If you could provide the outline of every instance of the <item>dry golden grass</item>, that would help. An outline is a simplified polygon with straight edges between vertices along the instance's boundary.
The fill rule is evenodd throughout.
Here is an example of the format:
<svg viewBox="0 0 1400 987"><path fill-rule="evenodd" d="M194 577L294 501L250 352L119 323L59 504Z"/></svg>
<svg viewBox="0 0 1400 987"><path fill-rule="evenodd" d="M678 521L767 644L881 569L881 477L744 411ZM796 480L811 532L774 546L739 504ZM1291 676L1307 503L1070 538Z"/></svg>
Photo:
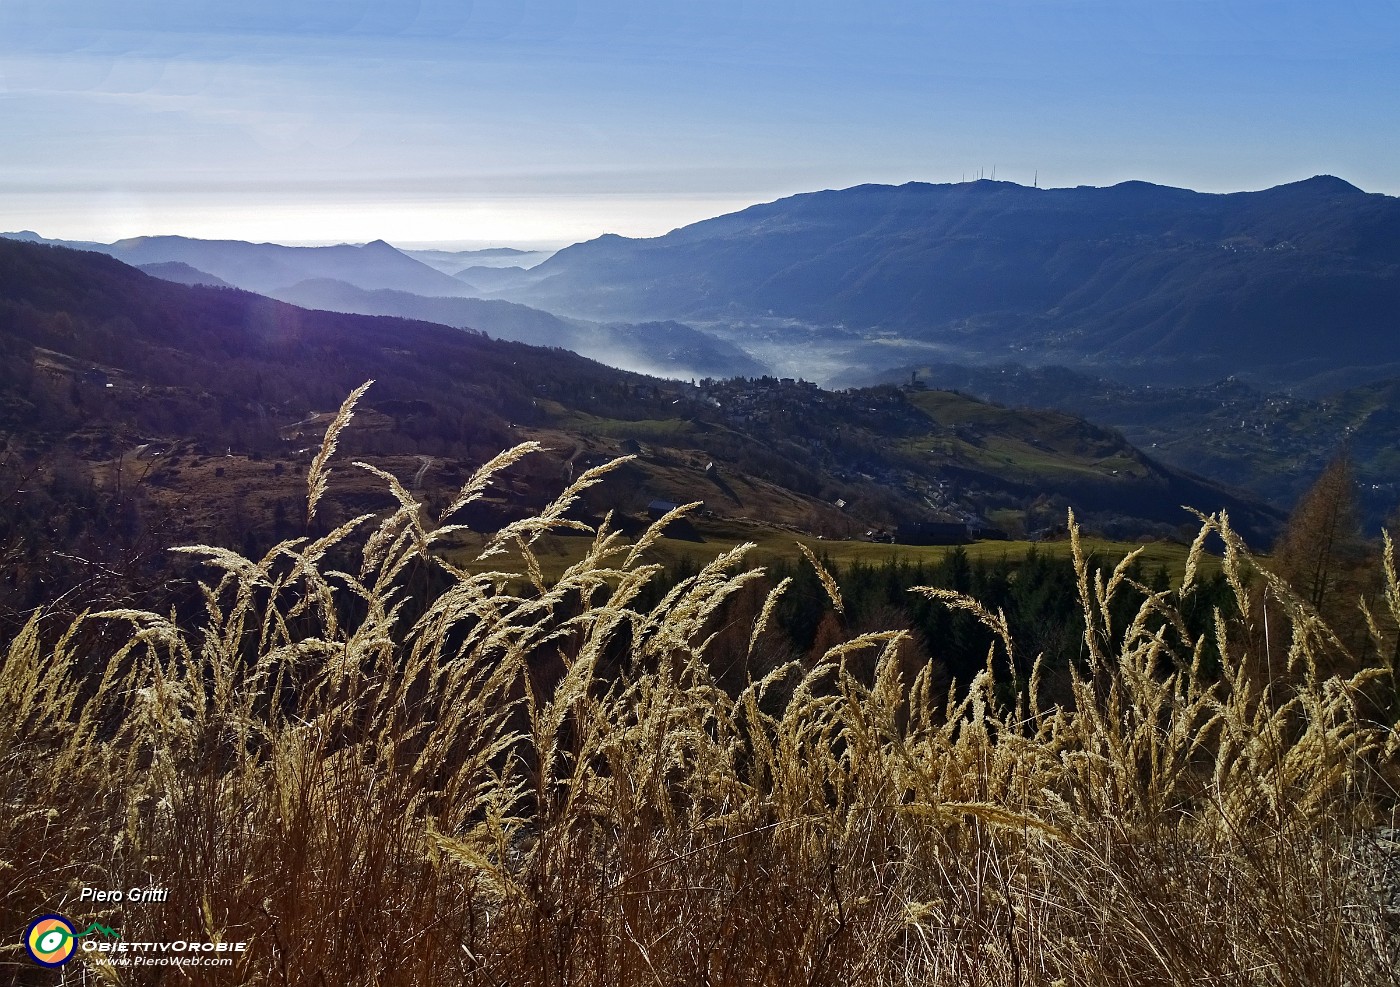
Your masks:
<svg viewBox="0 0 1400 987"><path fill-rule="evenodd" d="M355 518L326 534L286 541L256 560L210 545L181 549L211 571L198 624L136 610L89 613L58 633L40 613L9 646L0 669L0 911L7 934L0 967L15 982L44 982L16 945L29 918L54 910L115 925L125 937L251 940L236 969L164 971L171 982L277 984L962 984L1390 984L1394 943L1363 837L1389 818L1398 735L1383 710L1396 689L1388 663L1324 676L1337 643L1306 605L1279 583L1270 619L1293 629L1287 655L1258 655L1271 639L1245 619L1218 618L1211 639L1191 639L1178 611L1195 584L1153 594L1125 627L1112 623L1110 601L1129 584L1128 563L1099 573L1074 543L1086 626L1082 661L1059 692L1043 688L1040 662L1019 699L1003 701L991 668L944 695L931 668L904 679L898 631L852 635L812 663L779 663L738 691L722 689L707 659L726 600L761 578L740 547L719 556L648 609L637 603L661 567L642 560L665 520L634 545L603 526L580 561L546 582L531 548L543 534L569 526L568 506L611 467L588 471L541 514L487 537L479 562L510 552L523 560L523 573L449 567L434 550L457 530L451 518L529 447L487 463L436 522L386 473L393 513ZM1258 568L1224 517L1206 517L1201 534L1219 536L1244 615ZM73 903L79 887L166 886L166 903L90 911ZM1391 549L1374 651L1391 656L1399 595ZM986 621L1007 653L1015 647L1001 617L956 594L925 591ZM335 437L330 434L309 478L308 520L324 490ZM770 590L747 647L760 650L783 583ZM156 983L159 972L87 968L110 983ZM1224 656L1219 677L1201 669L1208 643Z"/></svg>

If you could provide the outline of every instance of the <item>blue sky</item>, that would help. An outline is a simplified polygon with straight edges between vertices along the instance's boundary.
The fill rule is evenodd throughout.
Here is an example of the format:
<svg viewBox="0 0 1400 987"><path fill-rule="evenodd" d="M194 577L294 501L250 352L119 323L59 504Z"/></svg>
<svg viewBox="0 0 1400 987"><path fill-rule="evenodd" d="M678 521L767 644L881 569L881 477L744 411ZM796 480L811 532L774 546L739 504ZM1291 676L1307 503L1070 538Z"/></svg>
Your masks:
<svg viewBox="0 0 1400 987"><path fill-rule="evenodd" d="M241 0L0 0L0 226L74 239L165 233L288 241L499 242L573 241L608 232L645 236L783 194L869 182L952 181L978 174L1042 185L1108 184L1131 178L1214 191L1259 188L1326 172L1373 191L1400 194L1400 0L1234 2L1049 0L890 2L670 0Z"/></svg>

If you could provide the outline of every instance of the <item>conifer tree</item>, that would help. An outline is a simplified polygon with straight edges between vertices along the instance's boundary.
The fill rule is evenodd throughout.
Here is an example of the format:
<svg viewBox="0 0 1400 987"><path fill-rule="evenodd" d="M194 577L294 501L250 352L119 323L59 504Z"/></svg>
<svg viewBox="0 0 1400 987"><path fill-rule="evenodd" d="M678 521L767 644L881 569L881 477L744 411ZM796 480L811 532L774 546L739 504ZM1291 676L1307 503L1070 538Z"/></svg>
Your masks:
<svg viewBox="0 0 1400 987"><path fill-rule="evenodd" d="M1332 629L1350 657L1346 665L1364 664L1372 653L1373 644L1360 604L1363 598L1374 597L1379 590L1375 573L1375 548L1361 533L1354 477L1348 455L1343 451L1330 463L1295 508L1274 550L1273 571L1287 580L1299 597L1311 605Z"/></svg>
<svg viewBox="0 0 1400 987"><path fill-rule="evenodd" d="M1295 508L1274 550L1275 571L1289 582L1297 593L1319 611L1328 610L1347 575L1364 554L1355 499L1355 483L1349 457L1344 450L1326 468Z"/></svg>

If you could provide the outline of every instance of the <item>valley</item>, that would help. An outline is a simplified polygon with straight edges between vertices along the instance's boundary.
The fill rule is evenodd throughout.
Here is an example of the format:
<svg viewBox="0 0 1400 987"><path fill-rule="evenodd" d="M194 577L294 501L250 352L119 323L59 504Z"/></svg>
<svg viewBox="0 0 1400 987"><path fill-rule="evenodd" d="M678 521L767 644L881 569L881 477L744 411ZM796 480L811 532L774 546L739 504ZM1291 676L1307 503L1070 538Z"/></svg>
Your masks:
<svg viewBox="0 0 1400 987"><path fill-rule="evenodd" d="M157 237L75 245L141 264L149 273L182 283L241 287L311 309L422 320L483 332L490 337L570 350L614 367L669 380L804 379L831 391L908 383L954 388L1013 409L1056 409L1115 431L1155 461L1200 475L1286 511L1343 446L1356 463L1363 514L1372 530L1395 508L1398 429L1389 411L1400 364L1391 312L1400 311L1400 205L1322 175L1258 192L1209 195L1133 181L1108 188L1038 189L982 180L952 185L867 186L793 196L641 240L609 235L560 250L399 250L381 241L362 246L298 247ZM884 497L944 509L917 460L934 449L893 437L876 471L841 464L848 442L833 431L786 444L793 461L831 481L804 486L823 503L847 499L849 483L877 482ZM786 443L763 420L737 419L718 382L702 395L667 385L691 419L724 426L701 451L711 457L739 431ZM1024 455L972 445L955 434L940 449L959 476L990 468L1001 485L1040 480L1035 469L1017 474ZM1027 507L999 495L974 497L958 509L1021 530ZM877 526L890 512L878 511L848 528ZM1093 475L1072 470L1060 476L1072 485ZM7 235L34 243L57 242L26 232ZM1168 523L1154 506L1151 524Z"/></svg>
<svg viewBox="0 0 1400 987"><path fill-rule="evenodd" d="M98 254L0 239L0 317L7 327L0 397L8 519L2 539L20 565L11 572L15 611L44 584L35 574L113 573L93 585L153 585L164 578L163 546L175 541L235 544L252 556L303 527L304 474L334 408L360 382L376 380L342 443L345 451L397 476L432 507L444 504L475 468L508 446L535 440L545 450L503 474L502 487L473 508L469 524L486 533L545 506L572 477L620 456L633 457L581 500L577 515L596 522L609 512L638 531L651 504L704 502L691 537L703 538L708 524L746 523L779 536L885 542L929 537L919 525L953 525L937 537L956 541L1053 535L1072 506L1087 529L1118 539L1185 538L1196 522L1181 506L1229 510L1242 530L1266 543L1283 516L1264 504L1149 459L1118 435L1059 412L1016 411L950 393L881 386L830 392L801 379L766 376L685 382L618 371L557 348L533 347L426 322L307 310L235 289L170 283ZM386 507L378 480L354 468L340 468L327 499L325 524Z"/></svg>

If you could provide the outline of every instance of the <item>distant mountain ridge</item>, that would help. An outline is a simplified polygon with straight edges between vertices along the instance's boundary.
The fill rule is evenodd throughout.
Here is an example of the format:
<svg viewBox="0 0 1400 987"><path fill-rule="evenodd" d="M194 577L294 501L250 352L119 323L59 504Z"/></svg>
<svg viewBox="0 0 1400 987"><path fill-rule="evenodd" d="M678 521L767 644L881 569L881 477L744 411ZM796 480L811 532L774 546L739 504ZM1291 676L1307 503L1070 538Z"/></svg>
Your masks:
<svg viewBox="0 0 1400 987"><path fill-rule="evenodd" d="M347 313L397 316L477 329L498 337L534 345L563 347L621 368L670 377L759 375L771 369L735 345L674 321L652 322L642 332L633 324L564 319L505 300L477 300L478 290L469 280L443 272L469 260L496 260L507 263L544 258L548 251L530 252L508 247L474 251L400 251L381 239L362 246L299 247L239 241L208 241L182 237L140 237L107 244L50 240L30 231L0 235L8 240L102 252L165 280L185 284L236 287L303 306ZM490 278L503 269L506 280L524 268L471 267Z"/></svg>
<svg viewBox="0 0 1400 987"><path fill-rule="evenodd" d="M441 272L456 276L467 267L479 267L488 270L504 267L529 268L552 256L553 250L530 250L512 247L494 247L481 249L455 250L398 248L405 254Z"/></svg>
<svg viewBox="0 0 1400 987"><path fill-rule="evenodd" d="M140 265L139 269L148 274L172 282L190 285L203 285L215 287L234 287L222 279L197 269L183 262L171 261Z"/></svg>
<svg viewBox="0 0 1400 987"><path fill-rule="evenodd" d="M20 234L0 234L7 238L102 252L136 267L155 264L181 263L245 290L267 294L312 278L334 278L367 290L387 289L439 296L462 296L476 293L471 285L413 259L381 239L362 245L300 247L229 240L203 240L179 236L154 236L130 238L107 244L50 240L27 231Z"/></svg>
<svg viewBox="0 0 1400 987"><path fill-rule="evenodd" d="M1262 191L1215 195L1133 181L1105 188L1042 189L989 181L942 185L865 186L791 196L642 240L609 235L567 248L492 293L564 314L601 319L675 319L737 327L790 322L942 348L944 359L1025 361L1100 367L1201 382L1241 371L1289 381L1337 370L1400 362L1400 199L1364 192L1336 177L1320 176ZM865 347L850 363L909 363L908 356Z"/></svg>

